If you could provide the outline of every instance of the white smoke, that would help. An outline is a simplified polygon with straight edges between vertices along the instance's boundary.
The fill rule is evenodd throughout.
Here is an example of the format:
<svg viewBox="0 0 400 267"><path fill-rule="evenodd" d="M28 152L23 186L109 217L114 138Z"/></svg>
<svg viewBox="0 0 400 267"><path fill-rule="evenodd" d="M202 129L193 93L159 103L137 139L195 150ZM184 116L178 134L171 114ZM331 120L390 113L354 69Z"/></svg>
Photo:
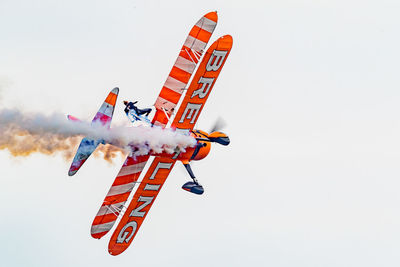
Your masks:
<svg viewBox="0 0 400 267"><path fill-rule="evenodd" d="M4 109L0 111L0 149L7 149L14 156L26 156L36 152L47 154L53 154L57 152L62 152L66 158L70 158L74 155L77 145L83 136L87 136L91 138L104 140L107 143L112 145L100 146L98 149L108 161L119 153L129 152L138 155L146 154L151 151L157 153L167 152L170 153L178 149L184 151L186 147L194 146L196 141L193 137L181 134L170 129L163 129L156 127L147 127L143 126L133 127L125 127L119 126L109 129L107 129L96 123L92 124L83 122L69 121L63 114L57 113L48 116L38 113L31 113L27 114L15 109Z"/></svg>

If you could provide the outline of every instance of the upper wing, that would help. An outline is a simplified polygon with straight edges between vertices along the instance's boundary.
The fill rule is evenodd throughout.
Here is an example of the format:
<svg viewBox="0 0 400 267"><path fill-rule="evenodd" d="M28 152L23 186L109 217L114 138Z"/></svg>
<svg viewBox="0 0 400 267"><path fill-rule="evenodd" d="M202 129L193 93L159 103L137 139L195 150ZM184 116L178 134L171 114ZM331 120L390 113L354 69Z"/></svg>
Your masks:
<svg viewBox="0 0 400 267"><path fill-rule="evenodd" d="M210 12L202 17L193 27L190 32L168 77L154 105L156 108L156 112L152 122L154 124L164 126L168 123L168 116L171 116L198 62L217 24L218 17L216 12Z"/></svg>
<svg viewBox="0 0 400 267"><path fill-rule="evenodd" d="M137 190L132 200L112 236L109 243L108 250L111 255L118 255L128 248L149 211L170 172L174 166L175 160L173 159L156 157L153 161L150 167Z"/></svg>
<svg viewBox="0 0 400 267"><path fill-rule="evenodd" d="M91 231L92 237L99 239L106 234L113 226L123 208L125 203L134 187L149 157L147 154L143 156L138 156L134 157L128 156L114 181L105 198L92 224Z"/></svg>
<svg viewBox="0 0 400 267"><path fill-rule="evenodd" d="M194 127L208 97L231 50L233 43L232 37L229 35L225 35L216 40L208 49L188 89L184 99L173 121L172 126L182 130L190 130Z"/></svg>

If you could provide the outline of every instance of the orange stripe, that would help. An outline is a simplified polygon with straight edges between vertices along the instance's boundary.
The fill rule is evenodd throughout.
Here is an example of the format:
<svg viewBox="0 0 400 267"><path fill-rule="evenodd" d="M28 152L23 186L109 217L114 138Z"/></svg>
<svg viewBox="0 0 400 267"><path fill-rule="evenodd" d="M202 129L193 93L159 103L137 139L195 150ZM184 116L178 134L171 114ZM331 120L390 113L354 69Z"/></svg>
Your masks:
<svg viewBox="0 0 400 267"><path fill-rule="evenodd" d="M171 71L169 75L170 76L186 84L187 84L188 80L189 81L191 74L185 71L178 68L179 67L174 66Z"/></svg>
<svg viewBox="0 0 400 267"><path fill-rule="evenodd" d="M130 157L132 156L127 157L126 162L125 160L124 166L128 166L147 161L149 157L149 155L141 155L143 156Z"/></svg>
<svg viewBox="0 0 400 267"><path fill-rule="evenodd" d="M192 51L192 50L185 46L183 46L181 51L179 55L180 56L188 60L193 62L193 60L196 64L198 61L196 57L195 57Z"/></svg>
<svg viewBox="0 0 400 267"><path fill-rule="evenodd" d="M134 173L136 174L132 174L121 176L116 177L114 183L113 182L112 186L116 186L131 183L137 181L138 177L139 177L140 173Z"/></svg>
<svg viewBox="0 0 400 267"><path fill-rule="evenodd" d="M105 198L103 203L109 204L112 203L118 203L126 200L129 196L131 192L124 192L126 193L116 195L108 196Z"/></svg>
<svg viewBox="0 0 400 267"><path fill-rule="evenodd" d="M176 104L177 104L180 98L181 94L178 93L174 91L167 88L168 87L163 87L163 88L160 93L160 97L164 98L164 99Z"/></svg>
<svg viewBox="0 0 400 267"><path fill-rule="evenodd" d="M187 46L183 46L182 49L180 56L181 56L193 62L193 61L197 64L199 60L197 59L201 57L202 53L198 51L195 52L197 52L196 55L194 54L192 49L188 48Z"/></svg>
<svg viewBox="0 0 400 267"><path fill-rule="evenodd" d="M112 213L104 215L96 216L92 224L93 226L110 222L115 221L117 217L115 214Z"/></svg>
<svg viewBox="0 0 400 267"><path fill-rule="evenodd" d="M112 183L112 187L115 186L126 184L130 183L135 182L137 181L141 173L141 171L139 172L130 174L119 176L116 177L113 184Z"/></svg>
<svg viewBox="0 0 400 267"><path fill-rule="evenodd" d="M190 32L189 35L205 43L207 43L212 35L213 34L205 30L198 27L199 26L194 26Z"/></svg>
<svg viewBox="0 0 400 267"><path fill-rule="evenodd" d="M154 124L156 122L160 122L162 124L166 125L168 123L168 119L164 113L163 111L159 110L157 110L152 122Z"/></svg>
<svg viewBox="0 0 400 267"><path fill-rule="evenodd" d="M115 106L115 104L117 99L117 95L113 93L110 93L107 97L105 101L107 103L113 106Z"/></svg>
<svg viewBox="0 0 400 267"><path fill-rule="evenodd" d="M210 12L205 15L203 16L206 17L208 19L209 19L217 23L218 19L218 17L217 12Z"/></svg>

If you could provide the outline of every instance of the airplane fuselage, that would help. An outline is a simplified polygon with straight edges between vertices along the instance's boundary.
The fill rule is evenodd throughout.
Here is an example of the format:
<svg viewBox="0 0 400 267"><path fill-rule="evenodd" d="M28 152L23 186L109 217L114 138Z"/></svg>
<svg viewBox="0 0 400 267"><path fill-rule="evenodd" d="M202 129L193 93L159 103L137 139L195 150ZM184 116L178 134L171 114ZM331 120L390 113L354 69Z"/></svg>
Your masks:
<svg viewBox="0 0 400 267"><path fill-rule="evenodd" d="M194 147L188 147L183 151L177 151L173 153L169 153L165 152L161 153L156 153L150 152L150 155L160 157L170 158L178 160L185 164L189 163L189 161L194 160L200 160L205 158L209 154L211 147L211 142L208 140L206 132L199 130L191 130L191 136L195 138L197 142Z"/></svg>

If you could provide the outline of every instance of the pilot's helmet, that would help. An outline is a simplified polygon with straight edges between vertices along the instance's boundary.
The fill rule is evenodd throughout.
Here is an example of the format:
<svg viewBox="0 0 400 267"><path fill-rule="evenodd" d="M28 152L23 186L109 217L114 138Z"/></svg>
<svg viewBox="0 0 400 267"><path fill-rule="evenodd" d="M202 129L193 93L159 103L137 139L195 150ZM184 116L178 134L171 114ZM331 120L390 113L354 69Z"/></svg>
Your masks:
<svg viewBox="0 0 400 267"><path fill-rule="evenodd" d="M124 105L127 105L128 103L129 102L125 100L123 101Z"/></svg>

